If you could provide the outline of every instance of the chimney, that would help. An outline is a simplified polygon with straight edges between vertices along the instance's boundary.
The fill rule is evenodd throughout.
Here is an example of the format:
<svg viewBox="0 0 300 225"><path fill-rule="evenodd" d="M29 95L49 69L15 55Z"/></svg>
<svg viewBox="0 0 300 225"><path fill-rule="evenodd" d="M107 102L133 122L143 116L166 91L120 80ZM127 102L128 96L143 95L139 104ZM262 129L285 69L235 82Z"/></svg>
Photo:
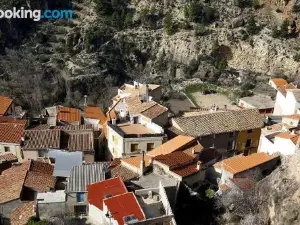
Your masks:
<svg viewBox="0 0 300 225"><path fill-rule="evenodd" d="M87 105L87 95L84 95L84 107L88 106Z"/></svg>
<svg viewBox="0 0 300 225"><path fill-rule="evenodd" d="M199 171L201 168L201 162L199 160L197 163L197 170Z"/></svg>
<svg viewBox="0 0 300 225"><path fill-rule="evenodd" d="M112 125L116 125L116 119L112 119Z"/></svg>
<svg viewBox="0 0 300 225"><path fill-rule="evenodd" d="M227 110L227 105L225 103L224 108L226 112Z"/></svg>
<svg viewBox="0 0 300 225"><path fill-rule="evenodd" d="M295 129L294 128L291 132L292 135L296 135Z"/></svg>
<svg viewBox="0 0 300 225"><path fill-rule="evenodd" d="M145 153L143 150L142 154L142 158L140 164L140 171L139 171L141 176L145 175L144 174L145 168Z"/></svg>
<svg viewBox="0 0 300 225"><path fill-rule="evenodd" d="M146 84L146 93L145 94L146 102L149 102L149 86L150 85Z"/></svg>

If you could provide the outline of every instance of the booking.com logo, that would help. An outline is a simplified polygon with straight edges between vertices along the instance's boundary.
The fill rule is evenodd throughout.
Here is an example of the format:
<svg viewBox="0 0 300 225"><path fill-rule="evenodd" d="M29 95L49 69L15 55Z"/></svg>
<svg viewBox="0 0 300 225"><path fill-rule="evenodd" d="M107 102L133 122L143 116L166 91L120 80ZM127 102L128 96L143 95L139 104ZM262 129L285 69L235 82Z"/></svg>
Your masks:
<svg viewBox="0 0 300 225"><path fill-rule="evenodd" d="M13 19L11 18L18 19L32 19L35 21L39 21L42 19L72 19L73 17L73 10L46 10L42 12L41 10L34 10L24 9L24 6L19 9L18 9L14 7L12 10L0 10L0 19L4 18L9 19Z"/></svg>

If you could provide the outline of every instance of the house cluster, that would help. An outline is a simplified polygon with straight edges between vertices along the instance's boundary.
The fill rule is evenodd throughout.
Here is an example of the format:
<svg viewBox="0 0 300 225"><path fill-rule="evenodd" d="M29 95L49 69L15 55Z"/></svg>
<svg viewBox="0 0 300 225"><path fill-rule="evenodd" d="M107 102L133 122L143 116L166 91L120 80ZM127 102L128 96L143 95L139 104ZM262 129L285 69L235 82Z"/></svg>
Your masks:
<svg viewBox="0 0 300 225"><path fill-rule="evenodd" d="M234 189L246 191L254 187L257 181L272 172L280 162L280 155L294 155L299 148L300 106L300 95L296 86L282 79L270 79L269 85L277 92L276 99L261 95L256 95L239 100L239 109L189 109L176 116L171 117L167 108L159 103L162 97L162 90L160 85L138 83L126 84L119 88L117 94L112 100L112 104L105 113L99 107L86 105L80 109L60 106L46 107L38 118L29 118L22 109L15 106L14 100L0 96L0 224L25 225L31 216L47 219L64 215L85 217L90 224L108 224L121 225L134 224L141 225L176 224L174 212L178 191L182 186L196 189L204 184L215 188L218 195Z"/></svg>

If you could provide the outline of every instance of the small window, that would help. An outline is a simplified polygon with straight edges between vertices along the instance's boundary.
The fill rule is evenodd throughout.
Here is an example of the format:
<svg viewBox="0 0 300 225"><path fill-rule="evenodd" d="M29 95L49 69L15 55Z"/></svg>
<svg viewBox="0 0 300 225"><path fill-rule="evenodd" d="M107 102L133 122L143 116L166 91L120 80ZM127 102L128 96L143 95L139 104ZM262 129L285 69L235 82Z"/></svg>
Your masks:
<svg viewBox="0 0 300 225"><path fill-rule="evenodd" d="M116 136L113 135L112 137L113 143L117 144L118 140Z"/></svg>
<svg viewBox="0 0 300 225"><path fill-rule="evenodd" d="M252 141L253 140L249 139L246 141L246 147L245 145L246 148L251 147Z"/></svg>
<svg viewBox="0 0 300 225"><path fill-rule="evenodd" d="M229 141L228 143L227 150L233 150L234 146L233 147L234 143L233 141Z"/></svg>
<svg viewBox="0 0 300 225"><path fill-rule="evenodd" d="M138 145L139 144L131 144L131 152L139 152Z"/></svg>
<svg viewBox="0 0 300 225"><path fill-rule="evenodd" d="M154 143L147 143L147 151L150 151L154 149Z"/></svg>
<svg viewBox="0 0 300 225"><path fill-rule="evenodd" d="M4 148L5 152L10 152L10 148L6 146Z"/></svg>
<svg viewBox="0 0 300 225"><path fill-rule="evenodd" d="M79 192L78 194L77 192L77 202L84 202L84 193L83 192Z"/></svg>
<svg viewBox="0 0 300 225"><path fill-rule="evenodd" d="M253 133L253 130L251 128L249 131L248 129L248 133Z"/></svg>

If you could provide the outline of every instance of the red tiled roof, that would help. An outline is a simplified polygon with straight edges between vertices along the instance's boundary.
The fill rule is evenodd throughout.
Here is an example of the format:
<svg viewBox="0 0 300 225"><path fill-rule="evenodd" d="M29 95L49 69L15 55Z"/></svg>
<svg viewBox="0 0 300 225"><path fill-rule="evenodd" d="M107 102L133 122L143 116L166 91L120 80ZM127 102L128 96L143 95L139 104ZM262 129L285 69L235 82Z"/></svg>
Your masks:
<svg viewBox="0 0 300 225"><path fill-rule="evenodd" d="M87 186L88 196L88 202L101 210L103 210L103 199L104 201L106 195L110 194L110 195L114 196L122 194L127 193L127 189L122 180L120 177L116 177L118 178L114 178L103 181L93 184L91 184Z"/></svg>
<svg viewBox="0 0 300 225"><path fill-rule="evenodd" d="M200 171L197 168L197 162L195 163L181 167L173 169L171 171L177 174L182 177L186 177L196 173Z"/></svg>
<svg viewBox="0 0 300 225"><path fill-rule="evenodd" d="M58 106L57 109L57 120L58 120L71 123L72 122L76 122L81 121L81 117L80 110L75 108L71 108L60 106Z"/></svg>
<svg viewBox="0 0 300 225"><path fill-rule="evenodd" d="M138 155L138 156L126 158L121 159L121 161L130 165L137 168L140 168L140 164L142 160L142 156L140 155ZM150 165L151 157L150 157L146 155L144 157L145 163L145 167L149 167Z"/></svg>
<svg viewBox="0 0 300 225"><path fill-rule="evenodd" d="M104 204L106 205L110 212L113 218L117 221L119 225L124 225L124 220L122 219L126 216L133 215L139 220L143 220L146 219L144 214L134 194L132 193L126 193L110 198L104 200Z"/></svg>
<svg viewBox="0 0 300 225"><path fill-rule="evenodd" d="M0 203L4 203L10 201L20 198L24 186L40 192L48 191L50 188L54 188L55 180L53 176L52 177L53 168L50 164L34 161L28 160L20 165L16 165L6 170L4 170L0 176Z"/></svg>
<svg viewBox="0 0 300 225"><path fill-rule="evenodd" d="M154 157L159 155L163 155L171 153L181 149L185 146L197 140L195 139L197 138L187 136L179 135L154 149L148 152L147 155Z"/></svg>
<svg viewBox="0 0 300 225"><path fill-rule="evenodd" d="M278 91L279 91L285 96L286 96L288 88L289 89L297 89L297 87L293 84L291 83L280 87L278 87Z"/></svg>
<svg viewBox="0 0 300 225"><path fill-rule="evenodd" d="M28 201L30 202L25 202L20 205L11 212L11 221L10 219L11 225L26 225L28 221L31 217L36 216L36 202L34 201Z"/></svg>
<svg viewBox="0 0 300 225"><path fill-rule="evenodd" d="M28 171L27 176L25 180L24 186L25 186L33 190L40 192L45 192L49 191L55 187L55 178L52 176L54 168L55 167L50 164L38 161L32 161L31 164L30 171Z"/></svg>
<svg viewBox="0 0 300 225"><path fill-rule="evenodd" d="M96 119L99 120L100 125L101 124L105 123L107 119L105 115L102 110L98 107L94 107L88 106L89 107L85 107L84 111L85 117L86 118Z"/></svg>
<svg viewBox="0 0 300 225"><path fill-rule="evenodd" d="M164 155L160 155L153 158L154 161L157 161L161 163L166 165L171 168L179 167L180 166L188 163L193 161L195 158L191 156L190 155L180 151L179 151Z"/></svg>
<svg viewBox="0 0 300 225"><path fill-rule="evenodd" d="M1 160L9 162L12 161L17 161L18 160L16 156L14 154L10 153L6 154L0 155L0 162Z"/></svg>
<svg viewBox="0 0 300 225"><path fill-rule="evenodd" d="M272 160L278 158L278 156L272 156L265 153L256 153L246 156L240 156L240 155L226 159L213 165L215 166L213 167L221 169L222 167L222 161L223 163L223 168L228 172L233 174L237 174L242 172L256 167Z"/></svg>
<svg viewBox="0 0 300 225"><path fill-rule="evenodd" d="M14 100L7 97L1 96L0 97L0 116L3 116L7 111L11 105L13 101Z"/></svg>
<svg viewBox="0 0 300 225"><path fill-rule="evenodd" d="M273 83L277 86L275 87L281 87L288 84L288 83L285 79L281 78L273 78L270 80L274 82Z"/></svg>
<svg viewBox="0 0 300 225"><path fill-rule="evenodd" d="M155 105L146 110L140 113L144 116L148 117L149 119L153 119L168 111L169 110L165 107L159 104L155 104Z"/></svg>
<svg viewBox="0 0 300 225"><path fill-rule="evenodd" d="M27 121L22 119L18 119L11 117L4 116L0 116L0 123L8 123L19 124L23 124L25 125Z"/></svg>
<svg viewBox="0 0 300 225"><path fill-rule="evenodd" d="M30 161L27 161L22 164L18 166L14 166L6 170L4 170L0 176L0 204L3 203L18 199L21 195L23 188L23 184L25 180L28 171L30 167Z"/></svg>
<svg viewBox="0 0 300 225"><path fill-rule="evenodd" d="M284 138L282 139L287 139L291 140L294 144L297 144L298 140L300 136L300 134L283 133L282 133L277 134L275 137Z"/></svg>
<svg viewBox="0 0 300 225"><path fill-rule="evenodd" d="M25 128L25 124L21 124L5 123L0 123L0 142L7 143L11 143L20 144L23 133Z"/></svg>

